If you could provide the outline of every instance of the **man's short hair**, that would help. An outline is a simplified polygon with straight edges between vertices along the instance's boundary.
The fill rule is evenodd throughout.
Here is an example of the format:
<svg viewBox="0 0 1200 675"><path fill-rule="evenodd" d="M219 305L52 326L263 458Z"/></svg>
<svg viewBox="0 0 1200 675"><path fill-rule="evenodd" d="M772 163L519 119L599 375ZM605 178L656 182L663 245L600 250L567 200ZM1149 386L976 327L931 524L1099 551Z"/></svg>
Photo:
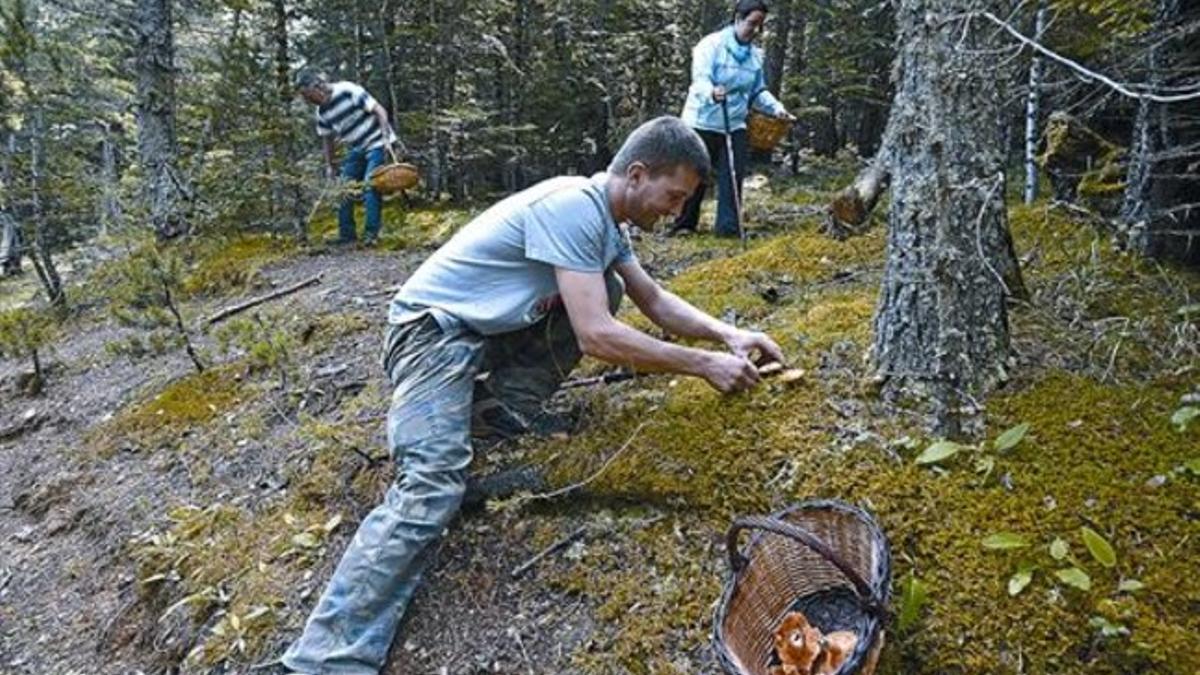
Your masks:
<svg viewBox="0 0 1200 675"><path fill-rule="evenodd" d="M743 19L754 11L761 11L765 14L769 13L768 6L765 0L738 0L735 5L734 14L736 19Z"/></svg>
<svg viewBox="0 0 1200 675"><path fill-rule="evenodd" d="M305 69L297 72L294 78L294 84L297 89L310 89L318 87L326 82L326 78L321 74L312 70Z"/></svg>
<svg viewBox="0 0 1200 675"><path fill-rule="evenodd" d="M640 162L646 166L652 175L682 165L688 166L703 178L709 174L710 160L704 144L699 135L679 118L672 116L661 116L642 124L630 134L608 167L609 173L622 174L635 162Z"/></svg>

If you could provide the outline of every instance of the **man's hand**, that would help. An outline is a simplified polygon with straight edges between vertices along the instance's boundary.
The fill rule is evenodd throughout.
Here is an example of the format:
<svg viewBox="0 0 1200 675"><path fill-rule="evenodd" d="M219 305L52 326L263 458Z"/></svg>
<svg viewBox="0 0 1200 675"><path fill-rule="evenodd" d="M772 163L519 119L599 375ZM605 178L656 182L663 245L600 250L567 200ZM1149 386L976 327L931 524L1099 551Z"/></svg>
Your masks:
<svg viewBox="0 0 1200 675"><path fill-rule="evenodd" d="M715 352L711 352L709 361L702 374L709 384L722 393L736 393L750 388L758 384L762 380L758 370L752 362L744 356Z"/></svg>
<svg viewBox="0 0 1200 675"><path fill-rule="evenodd" d="M736 330L724 340L730 350L736 355L748 360L756 356L755 361L760 365L769 362L784 363L784 357L780 347L767 335L760 332L740 330Z"/></svg>
<svg viewBox="0 0 1200 675"><path fill-rule="evenodd" d="M714 86L712 93L712 97L714 101L719 102L723 101L726 97L726 91L725 87L721 85L716 85L718 86Z"/></svg>

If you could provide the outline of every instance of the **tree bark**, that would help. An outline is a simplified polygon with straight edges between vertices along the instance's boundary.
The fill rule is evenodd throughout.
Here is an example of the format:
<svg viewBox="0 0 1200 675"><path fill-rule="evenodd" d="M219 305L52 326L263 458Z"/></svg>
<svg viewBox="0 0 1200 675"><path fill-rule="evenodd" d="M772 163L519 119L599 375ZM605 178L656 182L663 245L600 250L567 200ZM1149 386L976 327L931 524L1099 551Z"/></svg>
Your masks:
<svg viewBox="0 0 1200 675"><path fill-rule="evenodd" d="M354 44L353 49L355 65L355 81L362 86L367 86L366 79L366 62L364 50L365 31L362 4L361 0L353 0L353 28Z"/></svg>
<svg viewBox="0 0 1200 675"><path fill-rule="evenodd" d="M987 31L967 31L958 17L987 7L977 0L901 0L897 16L901 76L891 114L896 136L889 169L893 177L885 274L875 321L874 359L885 397L893 399L910 394L931 402L935 432L953 438L973 431L983 412L978 400L1006 376L1009 339L1005 284L998 269L1004 255L1007 228L1004 198L1004 157L998 120L999 94L985 59Z"/></svg>
<svg viewBox="0 0 1200 675"><path fill-rule="evenodd" d="M277 191L280 201L290 204L291 227L296 241L303 242L307 237L307 207L301 179L296 170L299 153L298 148L299 142L291 118L290 109L294 94L290 77L290 40L288 28L288 10L285 0L272 0L271 38L274 46L274 64L276 93L279 107L278 118L272 123L278 126L275 143L276 167L277 174L283 183Z"/></svg>
<svg viewBox="0 0 1200 675"><path fill-rule="evenodd" d="M399 114L399 100L396 89L397 78L395 60L393 52L393 38L396 26L394 14L391 10L391 0L384 0L380 9L382 25L381 34L381 45L383 54L387 87L390 118L392 122L394 130L398 130L399 126L396 119Z"/></svg>
<svg viewBox="0 0 1200 675"><path fill-rule="evenodd" d="M139 139L139 153L144 174L143 191L153 229L160 239L169 239L184 234L188 228L181 206L187 191L177 168L178 154L175 120L176 105L172 0L138 0L134 12L134 26L136 31L135 68L137 75L136 107Z"/></svg>
<svg viewBox="0 0 1200 675"><path fill-rule="evenodd" d="M30 136L30 189L31 213L35 228L34 245L28 252L30 258L47 294L49 304L59 310L65 307L66 299L61 279L53 260L48 239L47 226L41 199L42 167L44 156L42 149L44 127L43 112L36 106L32 114L32 126Z"/></svg>
<svg viewBox="0 0 1200 675"><path fill-rule="evenodd" d="M10 202L13 186L11 164L12 158L16 151L15 144L15 134L9 132L4 150L0 157L0 275L7 276L21 273L21 263L23 256L23 246L20 226L8 212L14 205Z"/></svg>
<svg viewBox="0 0 1200 675"><path fill-rule="evenodd" d="M1038 188L1038 169L1036 160L1038 135L1037 133L1043 72L1043 59L1039 52L1034 51L1030 65L1026 108L1025 143L1025 179L1023 197L1026 204L1031 204L1036 200ZM1044 35L1047 10L1046 0L1039 0L1035 14L1034 40L1040 43Z"/></svg>
<svg viewBox="0 0 1200 675"><path fill-rule="evenodd" d="M1130 148L1130 157L1120 211L1120 219L1130 227L1130 243L1134 249L1147 256L1155 255L1157 246L1154 235L1154 222L1157 210L1154 175L1156 171L1155 153L1169 146L1169 123L1165 118L1165 105L1141 98L1138 105ZM1159 0L1151 33L1151 43L1146 53L1147 78L1153 91L1159 91L1164 83L1163 72L1169 59L1164 52L1163 41L1154 38L1166 30L1179 14L1179 0Z"/></svg>
<svg viewBox="0 0 1200 675"><path fill-rule="evenodd" d="M113 228L121 228L123 217L120 199L119 174L117 158L117 146L114 140L114 130L118 125L107 121L101 123L102 129L101 152L102 157L101 194L98 206L99 234L103 237L107 236Z"/></svg>
<svg viewBox="0 0 1200 675"><path fill-rule="evenodd" d="M788 55L793 12L793 0L778 0L771 6L772 20L771 31L769 35L770 42L767 50L766 61L766 72L768 89L776 98L780 98L782 90L782 84Z"/></svg>

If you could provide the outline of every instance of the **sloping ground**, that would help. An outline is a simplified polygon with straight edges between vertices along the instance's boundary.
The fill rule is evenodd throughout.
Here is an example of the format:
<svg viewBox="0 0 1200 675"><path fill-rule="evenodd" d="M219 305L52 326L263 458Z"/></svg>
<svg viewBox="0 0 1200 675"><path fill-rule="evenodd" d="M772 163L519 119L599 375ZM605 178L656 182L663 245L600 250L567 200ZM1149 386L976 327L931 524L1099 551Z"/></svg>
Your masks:
<svg viewBox="0 0 1200 675"><path fill-rule="evenodd" d="M464 514L450 533L393 651L390 673L717 673L707 636L725 572L724 530L734 515L766 512L812 496L863 503L878 516L892 542L897 601L915 577L927 601L907 605L914 619L890 637L881 673L1053 672L1057 673L1200 672L1200 580L1190 571L1200 552L1198 517L1200 424L1179 432L1169 420L1198 380L1196 315L1178 310L1195 302L1200 278L1128 259L1088 226L1046 206L1012 210L1013 231L1034 301L1012 312L1017 353L1008 387L990 399L988 439L930 468L913 461L929 444L914 412L889 408L873 396L866 359L883 252L882 230L839 243L821 235L809 191L779 188L753 193L748 209L763 227L747 251L705 235L673 240L645 234L637 244L641 260L678 293L718 316L770 331L807 378L794 386L772 383L748 395L724 398L692 379L655 376L569 394L589 410L581 430L567 438L527 441L478 453L478 473L535 462L560 486L584 486L557 499L510 498ZM241 672L276 655L295 636L353 529L393 477L381 435L388 394L376 363L386 292L466 216L455 212L412 213L380 252L340 251L305 257L267 246L222 271L194 269L194 317L234 301L223 282L241 272L280 287L323 270L327 282L262 308L262 322L241 325L257 338L226 354L210 375L192 375L179 355L133 362L103 352L119 332L97 317L82 321L58 347L59 368L43 400L5 398L2 425L32 405L52 411L51 423L0 448L0 671L22 673L165 671ZM1101 534L1116 553L1112 568L1094 559L1080 537L1084 525ZM1019 423L1030 429L1012 449L998 451L990 441ZM1021 536L1028 547L993 551L983 539L1003 532ZM1023 563L1035 566L1029 585L1012 597L1008 583ZM1055 575L1074 566L1087 573L1091 587L1083 591ZM570 543L532 563L537 553L562 540Z"/></svg>

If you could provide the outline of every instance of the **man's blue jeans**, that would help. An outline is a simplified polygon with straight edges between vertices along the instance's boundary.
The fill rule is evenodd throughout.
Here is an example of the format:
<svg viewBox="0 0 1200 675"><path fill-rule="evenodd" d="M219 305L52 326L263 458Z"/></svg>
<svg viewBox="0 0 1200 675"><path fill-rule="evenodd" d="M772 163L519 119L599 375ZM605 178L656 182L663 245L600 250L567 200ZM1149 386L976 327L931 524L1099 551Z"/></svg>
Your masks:
<svg viewBox="0 0 1200 675"><path fill-rule="evenodd" d="M357 148L351 149L341 165L341 176L345 179L365 182L374 170L385 162L385 151L382 146L368 151ZM382 197L367 183L364 187L363 198L365 209L364 239L369 240L377 237L381 227ZM356 237L356 225L354 217L354 198L346 197L341 202L338 215L339 229L339 240L346 242L354 241Z"/></svg>
<svg viewBox="0 0 1200 675"><path fill-rule="evenodd" d="M293 671L329 675L375 675L383 667L399 623L432 558L432 547L458 512L465 492L467 469L473 458L471 440L472 412L479 386L475 377L486 370L489 393L528 418L557 388L583 356L564 309L558 308L527 329L486 337L460 325L443 329L430 314L388 328L384 342L383 363L394 388L387 426L388 440L399 473L380 504L363 519L301 634L281 659ZM611 270L605 274L610 313L616 313L624 291L622 281Z"/></svg>

